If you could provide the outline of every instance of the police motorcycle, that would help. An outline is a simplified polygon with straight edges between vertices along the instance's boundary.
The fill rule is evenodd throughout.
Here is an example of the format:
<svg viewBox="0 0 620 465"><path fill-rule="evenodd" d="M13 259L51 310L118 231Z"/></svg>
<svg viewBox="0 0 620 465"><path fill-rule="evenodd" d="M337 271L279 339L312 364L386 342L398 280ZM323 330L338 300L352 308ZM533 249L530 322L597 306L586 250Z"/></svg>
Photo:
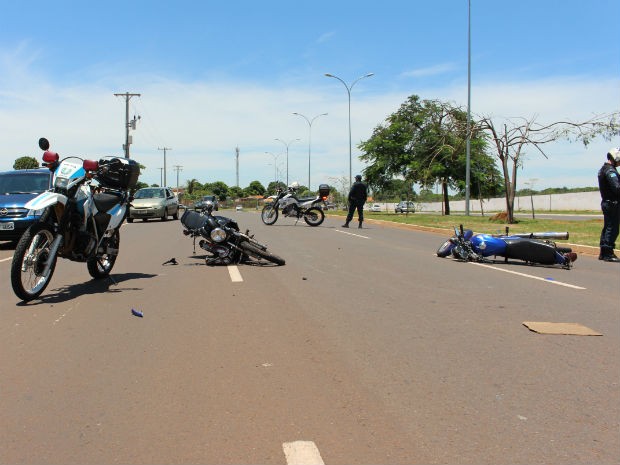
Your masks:
<svg viewBox="0 0 620 465"><path fill-rule="evenodd" d="M309 226L318 226L324 222L325 215L320 205L325 203L329 195L329 186L325 184L319 185L319 193L316 197L300 198L296 197L296 192L299 187L298 182L294 182L285 189L278 188L277 195L268 197L272 201L263 207L261 214L261 218L264 224L268 225L272 225L277 221L280 209L285 217L294 217L299 221L302 217Z"/></svg>
<svg viewBox="0 0 620 465"><path fill-rule="evenodd" d="M35 299L45 290L53 275L58 257L86 263L89 274L97 280L109 276L119 253L120 227L127 215L131 198L129 191L136 185L140 171L138 163L131 159L106 157L97 161L71 156L61 159L58 154L49 150L50 146L48 139L40 138L39 146L43 152L43 164L53 172L53 188L41 194L27 203L26 208L41 212L40 220L32 225L22 236L16 247L11 266L11 284L16 295L25 302Z"/></svg>
<svg viewBox="0 0 620 465"><path fill-rule="evenodd" d="M207 265L211 266L247 262L250 257L259 260L265 260L280 266L285 264L285 260L278 256L268 251L266 246L255 240L248 230L244 233L240 232L238 224L232 219L222 216L211 215L214 205L212 201L206 201L200 211L186 210L180 220L184 227L183 234L194 238L194 253L196 252L195 247L196 238L200 237L199 246L210 254L205 259Z"/></svg>
<svg viewBox="0 0 620 465"><path fill-rule="evenodd" d="M554 240L566 240L570 237L568 232L546 232L510 234L508 226L505 234L475 234L469 229L464 230L462 225L454 228L454 235L440 246L437 251L437 256L443 258L449 255L463 261L489 262L488 256L503 257L505 262L511 259L522 260L529 264L558 265L565 269L570 269L577 256L571 248L558 246Z"/></svg>

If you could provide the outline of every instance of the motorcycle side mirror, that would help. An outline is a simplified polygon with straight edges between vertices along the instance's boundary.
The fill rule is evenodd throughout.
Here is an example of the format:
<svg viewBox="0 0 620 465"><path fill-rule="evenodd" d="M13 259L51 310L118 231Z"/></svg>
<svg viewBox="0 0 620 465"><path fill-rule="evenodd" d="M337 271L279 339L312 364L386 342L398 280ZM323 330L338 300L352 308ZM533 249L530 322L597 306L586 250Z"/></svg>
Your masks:
<svg viewBox="0 0 620 465"><path fill-rule="evenodd" d="M40 138L38 143L41 150L46 151L49 149L50 145L49 141L45 138Z"/></svg>

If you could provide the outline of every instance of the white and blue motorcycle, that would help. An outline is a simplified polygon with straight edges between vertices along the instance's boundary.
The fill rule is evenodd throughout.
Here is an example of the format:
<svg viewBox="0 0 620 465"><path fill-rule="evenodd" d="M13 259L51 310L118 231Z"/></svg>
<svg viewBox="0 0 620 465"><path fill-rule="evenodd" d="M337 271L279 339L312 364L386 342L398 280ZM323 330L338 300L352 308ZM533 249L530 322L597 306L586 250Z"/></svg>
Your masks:
<svg viewBox="0 0 620 465"><path fill-rule="evenodd" d="M22 236L15 249L11 267L11 284L16 295L24 301L34 300L43 292L51 280L58 257L85 263L91 276L97 279L109 276L118 255L120 240L119 230L128 213L130 201L130 190L136 185L140 171L139 164L130 159L111 157L103 158L97 161L70 156L61 160L58 154L49 150L50 145L47 139L41 138L38 145L44 152L43 157L44 165L54 172L52 189L41 194L26 204L26 208L40 212L40 220L32 225Z"/></svg>

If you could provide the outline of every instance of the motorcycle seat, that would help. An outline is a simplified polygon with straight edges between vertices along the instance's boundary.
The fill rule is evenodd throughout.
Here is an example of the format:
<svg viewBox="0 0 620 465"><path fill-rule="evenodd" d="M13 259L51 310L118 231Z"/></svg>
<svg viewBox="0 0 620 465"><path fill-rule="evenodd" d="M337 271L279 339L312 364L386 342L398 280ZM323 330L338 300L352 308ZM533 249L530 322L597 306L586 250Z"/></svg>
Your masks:
<svg viewBox="0 0 620 465"><path fill-rule="evenodd" d="M122 195L114 193L98 193L93 195L93 198L95 205L99 211L106 212L108 211L120 202Z"/></svg>

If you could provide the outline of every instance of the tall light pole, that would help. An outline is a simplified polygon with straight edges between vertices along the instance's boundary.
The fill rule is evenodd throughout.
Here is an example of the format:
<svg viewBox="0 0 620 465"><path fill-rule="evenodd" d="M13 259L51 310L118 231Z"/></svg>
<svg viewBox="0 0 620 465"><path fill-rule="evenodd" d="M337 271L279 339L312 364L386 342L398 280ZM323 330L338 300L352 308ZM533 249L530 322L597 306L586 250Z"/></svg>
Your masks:
<svg viewBox="0 0 620 465"><path fill-rule="evenodd" d="M278 138L277 138L273 140L276 140L281 142L285 145L286 149L286 184L288 187L289 183L289 170L288 166L289 152L289 146L292 142L301 140L299 138L291 140L288 143Z"/></svg>
<svg viewBox="0 0 620 465"><path fill-rule="evenodd" d="M364 78L370 77L374 75L374 73L369 73L358 78L349 86L340 78L332 74L326 73L325 76L334 78L340 81L344 85L347 90L348 96L348 116L349 138L349 189L352 184L352 153L351 130L351 90L355 84L359 81Z"/></svg>
<svg viewBox="0 0 620 465"><path fill-rule="evenodd" d="M314 117L310 120L304 115L296 112L292 113L301 117L305 119L309 126L309 131L308 154L308 188L311 192L311 136L311 132L312 124L314 120L321 116L326 116L327 113L320 114Z"/></svg>
<svg viewBox="0 0 620 465"><path fill-rule="evenodd" d="M470 215L470 150L471 128L471 0L468 0L468 82L467 125L466 132L467 130L466 149L466 159L465 204L465 214Z"/></svg>

